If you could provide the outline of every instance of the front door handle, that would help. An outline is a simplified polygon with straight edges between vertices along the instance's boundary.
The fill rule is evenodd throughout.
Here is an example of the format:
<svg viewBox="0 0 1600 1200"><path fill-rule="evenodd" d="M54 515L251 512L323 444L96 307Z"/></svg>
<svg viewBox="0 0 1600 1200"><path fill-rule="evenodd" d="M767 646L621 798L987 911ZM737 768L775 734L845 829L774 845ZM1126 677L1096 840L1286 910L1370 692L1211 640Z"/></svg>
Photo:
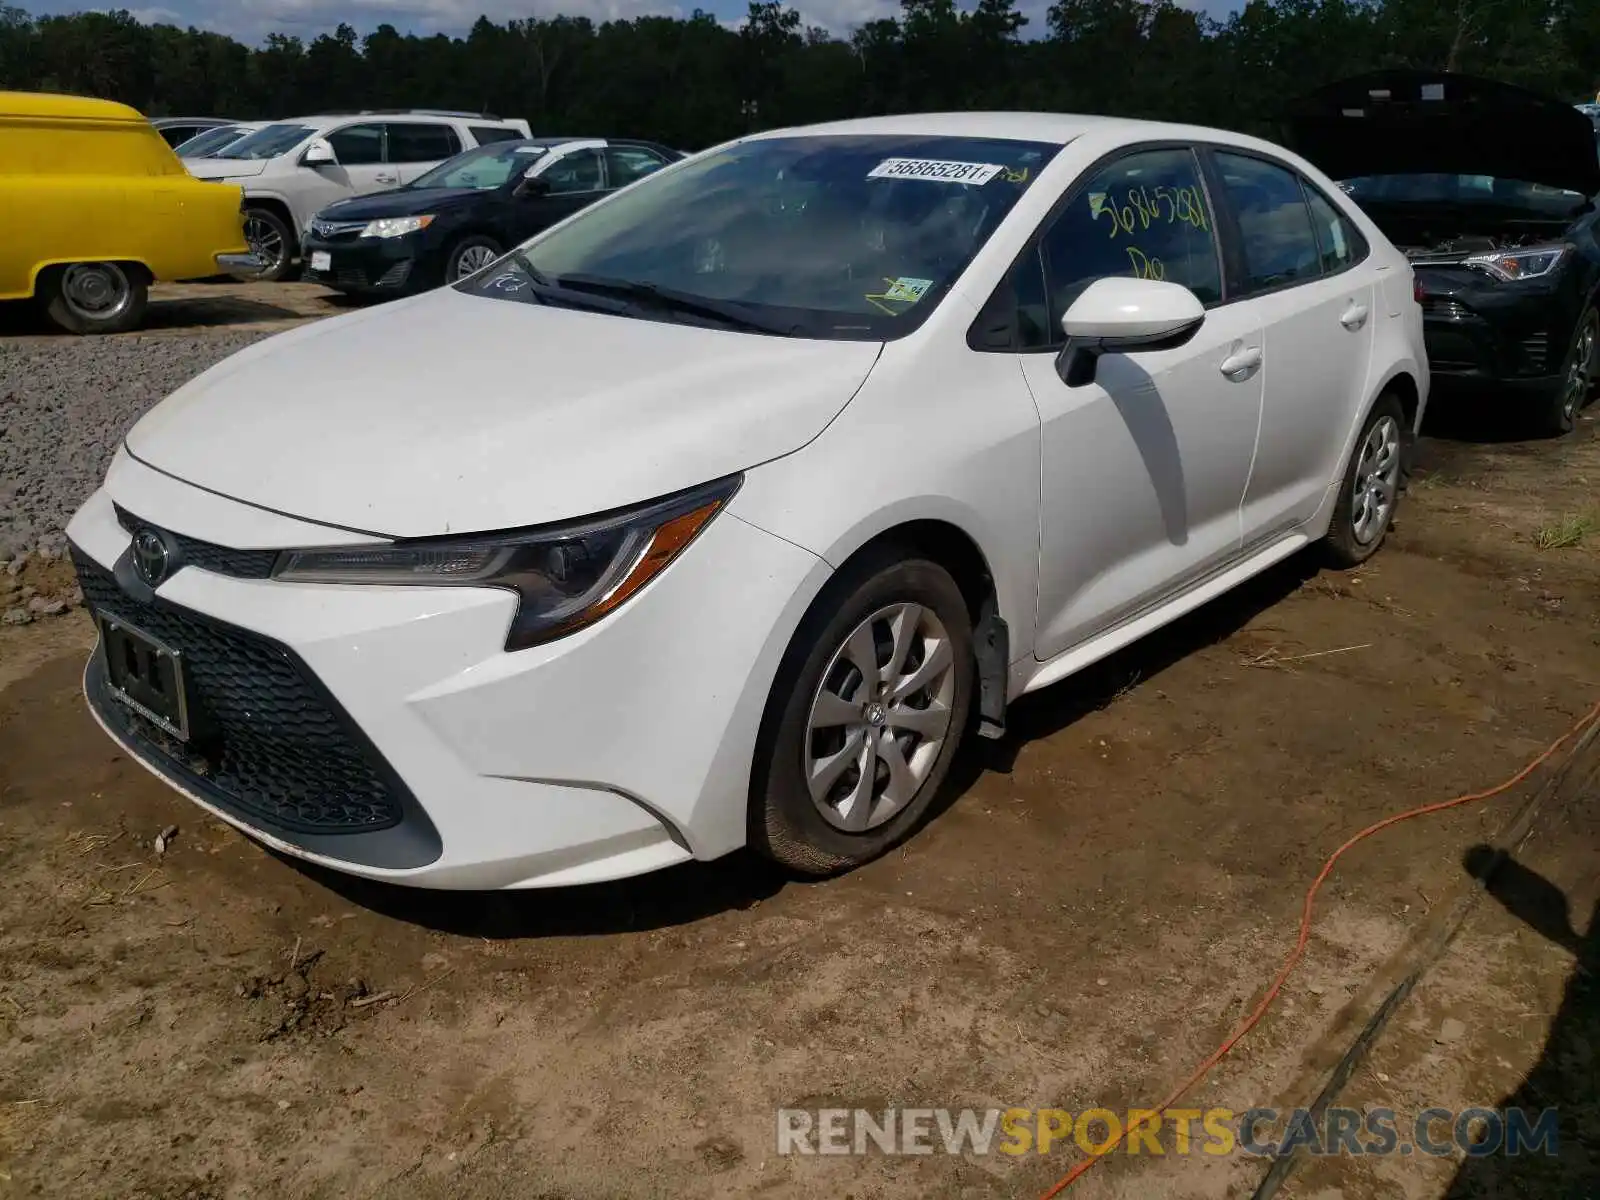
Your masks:
<svg viewBox="0 0 1600 1200"><path fill-rule="evenodd" d="M1365 323L1369 314L1369 309L1365 305L1352 301L1340 318L1341 324L1347 329L1352 331L1359 330Z"/></svg>
<svg viewBox="0 0 1600 1200"><path fill-rule="evenodd" d="M388 184L393 183L397 183L398 179L397 175L391 174L377 174L375 177L376 182Z"/></svg>
<svg viewBox="0 0 1600 1200"><path fill-rule="evenodd" d="M1229 355L1220 365L1220 370L1223 375L1236 382L1244 379L1262 364L1263 354L1259 347L1249 347Z"/></svg>

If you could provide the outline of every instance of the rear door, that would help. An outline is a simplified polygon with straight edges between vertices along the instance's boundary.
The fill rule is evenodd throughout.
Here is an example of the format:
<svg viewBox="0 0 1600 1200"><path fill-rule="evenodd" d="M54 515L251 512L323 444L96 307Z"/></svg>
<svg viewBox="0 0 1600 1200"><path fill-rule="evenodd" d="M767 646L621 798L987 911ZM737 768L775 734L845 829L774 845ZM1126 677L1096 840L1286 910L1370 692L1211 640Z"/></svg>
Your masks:
<svg viewBox="0 0 1600 1200"><path fill-rule="evenodd" d="M1220 192L1220 216L1230 236L1230 269L1243 305L1255 309L1264 328L1264 402L1256 455L1240 515L1247 549L1285 533L1312 517L1338 476L1343 445L1365 390L1373 339L1374 283L1364 265L1368 253L1356 230L1317 189L1286 164L1255 153L1216 148L1209 154Z"/></svg>
<svg viewBox="0 0 1600 1200"><path fill-rule="evenodd" d="M386 162L393 170L396 180L386 186L404 185L413 181L442 162L460 153L463 148L461 139L453 127L444 123L408 122L390 122L387 126Z"/></svg>

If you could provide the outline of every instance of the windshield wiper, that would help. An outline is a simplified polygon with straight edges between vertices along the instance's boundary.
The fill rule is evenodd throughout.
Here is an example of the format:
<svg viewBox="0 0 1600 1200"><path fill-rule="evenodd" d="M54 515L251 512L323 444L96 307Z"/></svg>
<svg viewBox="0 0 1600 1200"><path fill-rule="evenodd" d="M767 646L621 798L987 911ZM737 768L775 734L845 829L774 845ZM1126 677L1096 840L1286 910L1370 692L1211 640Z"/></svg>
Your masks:
<svg viewBox="0 0 1600 1200"><path fill-rule="evenodd" d="M649 303L661 309L711 318L743 330L788 336L803 332L803 327L795 323L784 324L759 317L744 306L670 288L651 282L630 280L583 273L571 273L557 276L554 282L557 287Z"/></svg>

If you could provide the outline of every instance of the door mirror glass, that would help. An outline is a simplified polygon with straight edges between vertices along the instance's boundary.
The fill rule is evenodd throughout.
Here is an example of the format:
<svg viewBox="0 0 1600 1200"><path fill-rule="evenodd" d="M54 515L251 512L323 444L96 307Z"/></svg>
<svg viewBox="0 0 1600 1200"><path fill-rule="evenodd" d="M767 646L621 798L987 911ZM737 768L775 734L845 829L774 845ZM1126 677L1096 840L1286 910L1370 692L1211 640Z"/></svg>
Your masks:
<svg viewBox="0 0 1600 1200"><path fill-rule="evenodd" d="M315 138L307 147L302 158L302 163L309 166L326 165L336 164L338 160L331 145L325 138Z"/></svg>
<svg viewBox="0 0 1600 1200"><path fill-rule="evenodd" d="M1185 286L1171 282L1127 277L1105 277L1092 282L1065 312L1060 323L1067 342L1057 360L1058 373L1070 387L1092 382L1098 358L1104 354L1176 348L1191 340L1204 321L1205 309L1198 297Z"/></svg>

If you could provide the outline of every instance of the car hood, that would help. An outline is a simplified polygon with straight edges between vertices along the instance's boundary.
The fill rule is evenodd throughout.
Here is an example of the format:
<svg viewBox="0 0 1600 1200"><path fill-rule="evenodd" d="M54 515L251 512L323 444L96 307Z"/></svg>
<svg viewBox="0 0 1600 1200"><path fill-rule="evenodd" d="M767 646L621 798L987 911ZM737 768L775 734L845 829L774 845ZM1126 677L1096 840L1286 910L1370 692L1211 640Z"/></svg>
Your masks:
<svg viewBox="0 0 1600 1200"><path fill-rule="evenodd" d="M334 221L373 220L391 217L425 214L455 208L493 194L490 190L451 188L401 189L338 201L317 213L319 219Z"/></svg>
<svg viewBox="0 0 1600 1200"><path fill-rule="evenodd" d="M264 172L271 160L255 160L215 158L185 159L184 164L193 176L204 179L242 178L259 176Z"/></svg>
<svg viewBox="0 0 1600 1200"><path fill-rule="evenodd" d="M311 521L394 537L489 531L597 514L706 482L790 453L816 436L860 389L882 348L878 342L814 341L706 328L474 296L446 288L392 304L312 324L251 346L198 376L147 413L127 434L128 451L152 467L216 493Z"/></svg>
<svg viewBox="0 0 1600 1200"><path fill-rule="evenodd" d="M1297 100L1288 111L1286 140L1292 148L1337 180L1382 174L1470 174L1533 182L1592 196L1600 191L1600 165L1592 122L1571 104L1493 80L1443 72L1393 70L1370 73L1330 84Z"/></svg>

